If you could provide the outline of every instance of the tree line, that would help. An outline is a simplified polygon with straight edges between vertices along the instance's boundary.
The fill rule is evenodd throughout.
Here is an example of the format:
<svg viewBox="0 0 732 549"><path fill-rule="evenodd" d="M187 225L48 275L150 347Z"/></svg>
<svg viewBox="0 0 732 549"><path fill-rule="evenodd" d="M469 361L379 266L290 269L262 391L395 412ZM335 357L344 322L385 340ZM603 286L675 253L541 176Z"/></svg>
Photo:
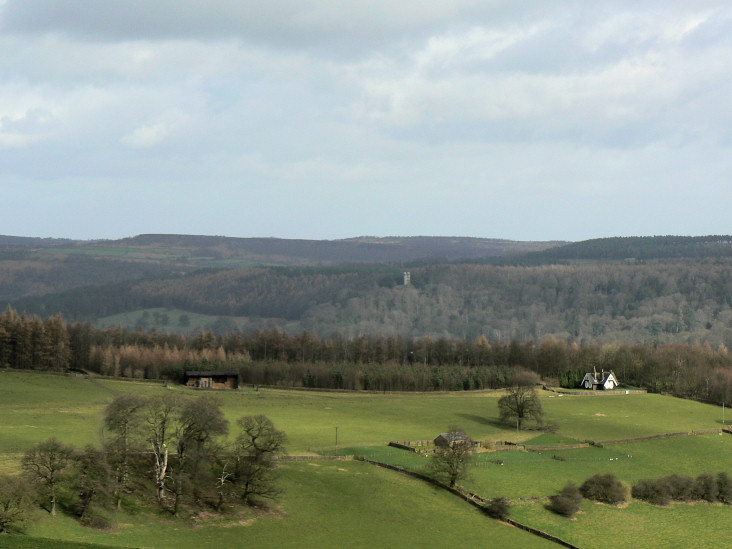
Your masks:
<svg viewBox="0 0 732 549"><path fill-rule="evenodd" d="M548 386L576 387L587 371L613 370L621 384L720 404L732 402L732 358L723 344L714 349L708 344L578 344L547 337L538 342L532 340L501 342L482 336L472 339L438 337L364 336L349 338L337 333L325 338L306 332L293 335L278 329L218 334L203 332L187 335L113 328L99 329L88 323L67 323L60 315L44 319L19 313L9 308L0 315L0 367L52 371L80 370L108 376L182 381L186 370L235 370L244 384L339 389L389 391L474 390L508 387L517 367L538 374Z"/></svg>
<svg viewBox="0 0 732 549"><path fill-rule="evenodd" d="M176 516L203 509L220 512L227 506L260 503L278 496L276 459L285 453L286 436L267 417L260 415L240 417L237 423L237 436L230 444L225 441L229 425L217 403L207 398L186 399L173 395L147 399L135 395L119 396L106 407L104 418L105 440L100 448L91 445L78 449L52 438L34 445L25 452L21 463L22 475L0 477L0 532L22 527L32 514L35 505L39 505L55 516L58 505L85 524L104 526L104 509L121 508L127 504L156 505Z"/></svg>

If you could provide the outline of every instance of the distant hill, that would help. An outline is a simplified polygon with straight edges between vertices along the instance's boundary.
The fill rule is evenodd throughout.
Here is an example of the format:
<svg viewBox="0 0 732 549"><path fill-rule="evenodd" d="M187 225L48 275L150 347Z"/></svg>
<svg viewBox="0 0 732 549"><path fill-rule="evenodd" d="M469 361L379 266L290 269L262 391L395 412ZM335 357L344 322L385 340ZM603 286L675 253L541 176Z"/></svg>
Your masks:
<svg viewBox="0 0 732 549"><path fill-rule="evenodd" d="M644 261L658 259L688 259L732 257L732 235L709 235L696 237L682 236L616 237L594 239L571 243L547 249L509 257L495 258L492 262L498 264L522 264L533 265L582 260L606 261L629 260Z"/></svg>
<svg viewBox="0 0 732 549"><path fill-rule="evenodd" d="M105 325L120 323L133 327L185 330L202 328L223 331L238 327L249 330L277 327L293 332L308 330L325 337L337 331L352 338L360 334L474 338L483 335L499 340L540 340L548 334L566 341L627 342L695 342L732 346L732 236L603 238L551 247L557 243L438 237L359 238L331 241L235 238L177 235L142 235L117 241L73 242L48 247L21 243L0 260L0 299L21 311L47 316L60 312L69 320L93 320ZM411 284L404 286L403 270L412 272Z"/></svg>
<svg viewBox="0 0 732 549"><path fill-rule="evenodd" d="M237 238L213 236L147 234L131 238L87 245L93 249L130 248L155 252L169 251L169 256L184 261L219 266L224 261L247 261L253 264L280 265L334 265L348 263L395 263L430 259L453 260L483 258L543 250L565 244L559 241L525 242L497 239L462 237L363 237L335 240L313 240L270 238Z"/></svg>
<svg viewBox="0 0 732 549"><path fill-rule="evenodd" d="M169 274L180 274L203 268L228 269L255 266L332 266L348 264L404 264L415 261L429 263L494 257L505 254L520 254L562 244L558 242L523 242L495 239L453 237L364 237L340 240L296 240L272 238L234 238L215 236L149 234L116 240L79 240L0 236L0 303L31 297L43 296L87 286L101 286Z"/></svg>

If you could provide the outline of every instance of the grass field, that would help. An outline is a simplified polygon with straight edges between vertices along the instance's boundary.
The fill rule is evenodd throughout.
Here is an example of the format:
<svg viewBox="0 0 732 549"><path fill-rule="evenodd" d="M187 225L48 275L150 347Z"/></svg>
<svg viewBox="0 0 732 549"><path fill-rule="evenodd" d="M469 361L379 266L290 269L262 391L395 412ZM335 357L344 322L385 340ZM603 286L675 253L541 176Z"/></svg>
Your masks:
<svg viewBox="0 0 732 549"><path fill-rule="evenodd" d="M152 514L119 517L120 526L113 532L95 531L83 527L68 517L43 517L28 531L31 536L110 545L182 549L186 547L205 548L248 547L419 547L432 546L449 531L450 544L478 547L484 546L541 548L554 546L549 542L492 520L448 493L411 478L359 462L315 462L287 463L283 468L283 485L285 493L278 507L266 513L249 512L244 515L194 524L159 514Z"/></svg>
<svg viewBox="0 0 732 549"><path fill-rule="evenodd" d="M430 440L453 424L461 425L472 437L482 440L509 440L548 445L572 444L577 441L625 438L721 427L721 410L709 405L657 395L626 395L595 397L558 397L551 393L541 393L547 419L558 427L557 433L516 432L497 423L499 392L411 394L393 394L243 389L235 392L199 392L179 386L32 373L0 371L0 471L16 471L22 451L51 435L76 446L101 442L101 414L116 394L133 393L152 396L166 393L189 397L205 394L217 398L232 426L241 415L264 414L288 434L290 454L334 453L336 426L340 453L357 453L424 472L427 458L385 446L389 440ZM224 519L225 524L205 522L192 529L188 523L146 513L116 517L121 526L111 533L82 528L74 520L60 516L53 520L42 513L29 533L34 536L111 545L162 547L226 547L240 539L256 546L429 546L441 532L451 531L451 542L485 546L487 539L496 539L495 546L530 547L541 540L509 528L490 520L455 497L410 478L358 462L322 462L285 463L283 483L287 490L277 512L257 518L253 516ZM579 484L594 473L612 472L627 483L674 473L695 476L703 472L732 471L732 435L701 435L595 447L534 452L495 452L479 454L466 486L486 497L543 498L558 491L569 480ZM659 508L634 502L625 510L584 503L586 513L573 522L551 514L540 502L515 504L514 517L586 547L613 547L614 532L622 531L624 547L673 546L678 536L679 546L712 547L714 541L726 540L732 520L732 508L702 504ZM597 533L597 525L607 520L613 524L612 533ZM700 537L694 537L698 521L713 525ZM652 539L667 540L659 545L645 542Z"/></svg>
<svg viewBox="0 0 732 549"><path fill-rule="evenodd" d="M333 449L337 426L340 446L378 446L393 440L418 440L431 439L451 425L460 425L475 439L524 441L537 436L537 432L525 431L519 433L498 423L497 402L500 392L391 394L338 392L298 391L267 389L257 391L248 388L235 392L205 392L219 400L228 419L233 423L242 415L263 414L271 418L278 427L286 431L289 439L288 450L294 454ZM204 393L178 386L165 387L160 383L144 383L31 373L0 371L0 455L21 452L34 443L54 435L76 445L99 442L102 410L117 394L130 392L147 395L172 393L193 398ZM685 430L714 428L721 425L721 410L714 406L658 395L625 395L609 397L570 397L558 398L547 392L542 399L548 421L558 424L559 436L574 440L628 438Z"/></svg>
<svg viewBox="0 0 732 549"><path fill-rule="evenodd" d="M569 520L546 510L542 502L523 503L512 507L512 516L516 519L564 539L585 549L655 548L674 549L729 547L732 543L732 509L728 506L702 503L690 505L679 504L667 507L658 507L634 501L624 509L585 501L582 506L583 511L576 516L576 520Z"/></svg>
<svg viewBox="0 0 732 549"><path fill-rule="evenodd" d="M569 481L579 485L587 478L598 473L611 473L631 484L639 479L660 477L674 473L695 477L704 472L716 473L724 470L732 475L732 436L725 434L662 439L636 443L544 452L489 452L477 454L469 479L463 483L465 487L485 497L507 496L513 499L549 496L557 492ZM429 472L428 460L425 456L393 448L379 446L371 448L344 448L342 452L354 453L375 460L401 466L425 474Z"/></svg>

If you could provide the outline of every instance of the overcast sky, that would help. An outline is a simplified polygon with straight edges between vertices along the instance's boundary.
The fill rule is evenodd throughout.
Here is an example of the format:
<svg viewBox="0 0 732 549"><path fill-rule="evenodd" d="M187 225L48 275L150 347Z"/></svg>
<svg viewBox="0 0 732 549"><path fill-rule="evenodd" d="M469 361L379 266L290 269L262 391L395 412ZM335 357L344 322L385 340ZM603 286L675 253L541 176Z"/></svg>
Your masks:
<svg viewBox="0 0 732 549"><path fill-rule="evenodd" d="M366 235L457 235L533 240L578 240L604 236L670 234L728 234L732 232L732 8L730 1L677 1L267 0L0 0L0 234L81 238L118 238L147 232L329 239Z"/></svg>

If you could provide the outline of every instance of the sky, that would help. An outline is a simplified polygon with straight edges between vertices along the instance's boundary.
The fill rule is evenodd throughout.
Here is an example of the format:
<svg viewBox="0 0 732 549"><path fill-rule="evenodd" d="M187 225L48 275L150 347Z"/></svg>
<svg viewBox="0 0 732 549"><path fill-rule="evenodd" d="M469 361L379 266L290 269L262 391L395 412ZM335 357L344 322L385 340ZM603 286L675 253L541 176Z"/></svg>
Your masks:
<svg viewBox="0 0 732 549"><path fill-rule="evenodd" d="M607 236L732 234L732 5L729 1L435 0L103 0L0 0L0 234L87 239L118 238L145 233L169 233L321 239L375 236L443 235L534 240L580 240Z"/></svg>

